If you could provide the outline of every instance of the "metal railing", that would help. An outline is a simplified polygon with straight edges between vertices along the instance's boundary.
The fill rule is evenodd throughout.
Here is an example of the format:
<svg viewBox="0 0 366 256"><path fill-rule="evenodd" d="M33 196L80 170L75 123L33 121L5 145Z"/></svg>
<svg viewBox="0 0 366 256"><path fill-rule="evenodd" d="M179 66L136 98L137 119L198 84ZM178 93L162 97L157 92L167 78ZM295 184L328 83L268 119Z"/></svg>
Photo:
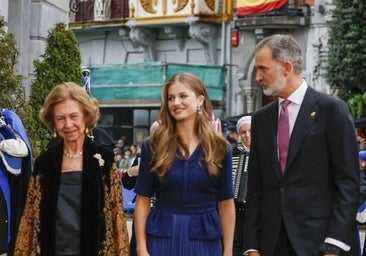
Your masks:
<svg viewBox="0 0 366 256"><path fill-rule="evenodd" d="M101 20L118 19L125 18L129 17L129 11L128 0L69 0L69 7L72 14L69 20L77 22L92 21Z"/></svg>
<svg viewBox="0 0 366 256"><path fill-rule="evenodd" d="M243 17L268 16L309 16L311 11L311 7L307 4L305 0L288 0L288 2L281 8L276 10L258 13L259 14L254 14L246 16L242 16L238 15L239 18Z"/></svg>
<svg viewBox="0 0 366 256"><path fill-rule="evenodd" d="M122 19L129 18L130 14L129 5L129 0L69 0L70 16L70 22L81 22L92 21L109 20ZM278 10L262 13L253 16L274 16L278 15L285 16L307 16L310 10L309 6L305 2L305 0L289 0L285 6Z"/></svg>
<svg viewBox="0 0 366 256"><path fill-rule="evenodd" d="M305 16L309 15L310 9L310 7L306 4L305 0L289 0L287 4L283 7L281 9L264 13L261 15L268 16L276 15L281 16Z"/></svg>

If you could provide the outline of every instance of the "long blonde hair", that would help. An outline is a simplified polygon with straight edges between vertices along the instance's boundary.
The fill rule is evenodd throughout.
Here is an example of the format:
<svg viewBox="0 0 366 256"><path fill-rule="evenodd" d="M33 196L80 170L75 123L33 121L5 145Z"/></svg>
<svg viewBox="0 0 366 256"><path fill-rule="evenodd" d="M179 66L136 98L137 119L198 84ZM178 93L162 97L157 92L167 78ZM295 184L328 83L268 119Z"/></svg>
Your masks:
<svg viewBox="0 0 366 256"><path fill-rule="evenodd" d="M215 131L212 121L212 106L208 94L207 89L198 77L190 73L182 73L174 76L163 86L161 100L161 107L158 115L159 125L155 128L150 137L152 153L152 172L155 172L162 181L166 173L173 163L178 145L182 147L184 151L184 155L188 155L188 148L184 145L180 144L178 135L176 131L176 120L170 114L168 107L168 90L171 85L177 82L185 84L198 96L204 95L204 102L201 108L201 113L196 115L195 127L195 131L200 139L200 143L204 154L202 161L207 166L208 172L212 175L218 175L222 166L222 161L225 155L228 144L225 137Z"/></svg>

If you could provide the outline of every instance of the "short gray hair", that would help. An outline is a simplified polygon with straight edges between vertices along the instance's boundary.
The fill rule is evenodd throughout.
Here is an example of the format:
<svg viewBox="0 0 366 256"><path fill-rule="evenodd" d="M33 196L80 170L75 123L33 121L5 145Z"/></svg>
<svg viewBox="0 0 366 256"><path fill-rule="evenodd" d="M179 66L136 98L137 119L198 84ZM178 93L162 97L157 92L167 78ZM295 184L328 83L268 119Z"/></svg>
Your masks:
<svg viewBox="0 0 366 256"><path fill-rule="evenodd" d="M272 52L272 57L278 62L282 63L286 61L290 61L292 63L294 70L296 74L301 74L302 72L303 59L302 58L302 52L300 47L296 41L291 35L285 34L274 34L263 39L258 43L255 50L257 51L261 49L266 46L270 48Z"/></svg>

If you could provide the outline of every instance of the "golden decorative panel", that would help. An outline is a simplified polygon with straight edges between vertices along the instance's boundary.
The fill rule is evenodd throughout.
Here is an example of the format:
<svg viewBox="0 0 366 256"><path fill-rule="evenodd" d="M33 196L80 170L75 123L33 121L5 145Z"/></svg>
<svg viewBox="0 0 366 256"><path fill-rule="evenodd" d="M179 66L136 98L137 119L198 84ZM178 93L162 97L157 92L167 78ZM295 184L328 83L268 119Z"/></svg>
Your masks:
<svg viewBox="0 0 366 256"><path fill-rule="evenodd" d="M201 14L199 13L211 14L215 13L216 9L217 9L216 5L218 0L134 0L130 0L130 5L136 6L140 6L144 10L139 14L142 15L144 11L148 16L151 14L162 15L179 14Z"/></svg>

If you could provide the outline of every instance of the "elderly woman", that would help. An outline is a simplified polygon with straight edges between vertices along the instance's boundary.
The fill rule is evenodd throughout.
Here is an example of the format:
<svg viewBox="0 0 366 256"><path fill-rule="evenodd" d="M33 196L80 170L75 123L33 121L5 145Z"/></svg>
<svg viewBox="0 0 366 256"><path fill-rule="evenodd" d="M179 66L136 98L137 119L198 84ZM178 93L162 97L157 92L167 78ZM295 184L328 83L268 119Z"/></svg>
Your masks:
<svg viewBox="0 0 366 256"><path fill-rule="evenodd" d="M35 160L33 176L30 182L27 199L17 238L15 255L83 255L87 256L96 255L128 255L128 232L122 206L121 190L118 180L118 171L114 161L114 156L112 151L106 147L98 146L87 135L100 116L97 100L90 97L82 87L72 82L68 82L56 86L47 97L39 115L42 123L52 130L54 137L60 137L59 143L50 147Z"/></svg>

